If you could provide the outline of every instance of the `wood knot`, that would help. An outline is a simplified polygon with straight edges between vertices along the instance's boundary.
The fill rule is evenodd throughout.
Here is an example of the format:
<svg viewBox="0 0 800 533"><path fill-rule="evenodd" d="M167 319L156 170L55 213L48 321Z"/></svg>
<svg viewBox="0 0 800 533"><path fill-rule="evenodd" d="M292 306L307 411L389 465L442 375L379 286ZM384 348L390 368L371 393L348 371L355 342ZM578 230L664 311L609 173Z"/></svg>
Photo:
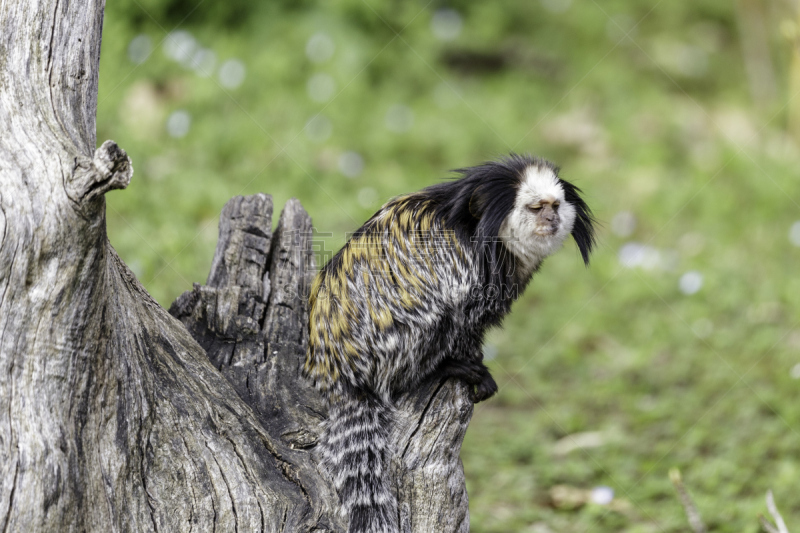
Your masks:
<svg viewBox="0 0 800 533"><path fill-rule="evenodd" d="M107 140L96 150L93 159L81 156L76 157L72 174L66 183L67 195L78 204L83 204L101 196L112 189L123 189L127 187L133 174L132 164L126 152L113 141Z"/></svg>

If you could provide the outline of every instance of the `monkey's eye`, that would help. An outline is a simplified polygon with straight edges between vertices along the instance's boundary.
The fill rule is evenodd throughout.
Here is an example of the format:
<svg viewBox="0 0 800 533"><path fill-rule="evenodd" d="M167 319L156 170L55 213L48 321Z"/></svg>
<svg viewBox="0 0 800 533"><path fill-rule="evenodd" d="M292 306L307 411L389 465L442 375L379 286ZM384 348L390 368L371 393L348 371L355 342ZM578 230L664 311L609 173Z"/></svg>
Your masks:
<svg viewBox="0 0 800 533"><path fill-rule="evenodd" d="M553 202L552 206L554 210L557 210L559 208L560 204L560 202L556 201L557 202Z"/></svg>
<svg viewBox="0 0 800 533"><path fill-rule="evenodd" d="M540 204L533 204L527 206L529 210L533 212L533 213L537 213L541 211L542 207L542 205Z"/></svg>

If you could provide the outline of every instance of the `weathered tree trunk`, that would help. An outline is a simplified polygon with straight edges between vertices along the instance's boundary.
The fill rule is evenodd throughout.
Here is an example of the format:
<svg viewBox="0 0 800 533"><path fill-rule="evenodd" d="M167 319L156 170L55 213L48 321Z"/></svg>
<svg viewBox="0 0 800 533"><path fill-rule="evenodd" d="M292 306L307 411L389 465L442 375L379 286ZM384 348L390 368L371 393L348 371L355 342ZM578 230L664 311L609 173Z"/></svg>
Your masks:
<svg viewBox="0 0 800 533"><path fill-rule="evenodd" d="M172 317L149 296L107 242L104 193L127 186L133 171L126 153L109 140L94 152L97 81L103 0L34 0L0 3L0 255L0 531L343 531L346 526L338 515L336 494L313 456L320 421L325 417L325 405L298 374L307 341L307 293L314 266L309 244L311 220L296 200L287 203L274 236L271 230L272 201L266 194L232 199L222 212L219 241L207 287L197 285L172 304ZM468 531L467 500L458 452L472 412L465 388L458 382L432 383L399 402L396 415L394 479L404 532Z"/></svg>

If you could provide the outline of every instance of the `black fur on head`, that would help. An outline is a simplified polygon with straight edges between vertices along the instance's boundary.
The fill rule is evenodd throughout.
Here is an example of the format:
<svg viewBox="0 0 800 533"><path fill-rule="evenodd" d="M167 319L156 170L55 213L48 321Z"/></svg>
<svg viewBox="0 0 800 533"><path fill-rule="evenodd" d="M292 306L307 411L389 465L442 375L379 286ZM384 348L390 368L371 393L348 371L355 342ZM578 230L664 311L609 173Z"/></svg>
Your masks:
<svg viewBox="0 0 800 533"><path fill-rule="evenodd" d="M588 266L591 253L595 244L595 231L594 227L595 219L590 209L580 194L582 191L576 186L558 177L559 181L565 192L565 200L573 205L576 210L576 217L571 234L575 240L584 262Z"/></svg>
<svg viewBox="0 0 800 533"><path fill-rule="evenodd" d="M595 243L594 228L594 218L590 209L580 194L582 190L557 176L560 168L543 158L512 153L496 161L491 161L472 167L454 170L461 178L429 187L422 192L436 202L437 208L449 227L462 231L472 239L487 244L492 263L503 257L498 237L502 224L513 208L519 187L528 167L547 168L553 171L565 192L565 200L576 208L576 219L571 233L576 242L584 262L588 265L590 255Z"/></svg>
<svg viewBox="0 0 800 533"><path fill-rule="evenodd" d="M453 170L458 176L451 181L438 184L427 188L423 191L424 195L434 200L438 212L448 227L454 229L463 241L469 242L482 252L483 263L481 267L486 275L510 275L511 271L503 266L509 262L508 252L498 237L501 226L513 208L520 183L521 162L512 156L498 161L486 162L477 166Z"/></svg>

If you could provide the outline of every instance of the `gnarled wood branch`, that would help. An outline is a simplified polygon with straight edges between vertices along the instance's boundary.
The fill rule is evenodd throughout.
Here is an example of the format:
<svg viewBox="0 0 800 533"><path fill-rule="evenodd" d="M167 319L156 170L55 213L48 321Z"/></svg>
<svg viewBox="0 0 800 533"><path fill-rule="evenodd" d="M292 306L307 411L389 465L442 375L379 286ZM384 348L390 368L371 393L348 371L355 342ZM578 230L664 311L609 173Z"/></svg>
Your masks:
<svg viewBox="0 0 800 533"><path fill-rule="evenodd" d="M311 220L296 200L288 202L273 235L270 196L234 197L222 211L219 242L208 283L182 295L167 314L147 293L106 240L104 193L127 186L133 170L126 153L110 140L94 151L97 80L103 0L0 3L0 58L0 323L0 531L343 531L346 525L338 515L336 495L313 455L320 421L325 417L325 405L298 373L306 346L307 292L315 268L309 245ZM394 476L404 531L468 531L467 499L458 453L472 410L465 388L457 382L432 383L399 402L396 415Z"/></svg>

